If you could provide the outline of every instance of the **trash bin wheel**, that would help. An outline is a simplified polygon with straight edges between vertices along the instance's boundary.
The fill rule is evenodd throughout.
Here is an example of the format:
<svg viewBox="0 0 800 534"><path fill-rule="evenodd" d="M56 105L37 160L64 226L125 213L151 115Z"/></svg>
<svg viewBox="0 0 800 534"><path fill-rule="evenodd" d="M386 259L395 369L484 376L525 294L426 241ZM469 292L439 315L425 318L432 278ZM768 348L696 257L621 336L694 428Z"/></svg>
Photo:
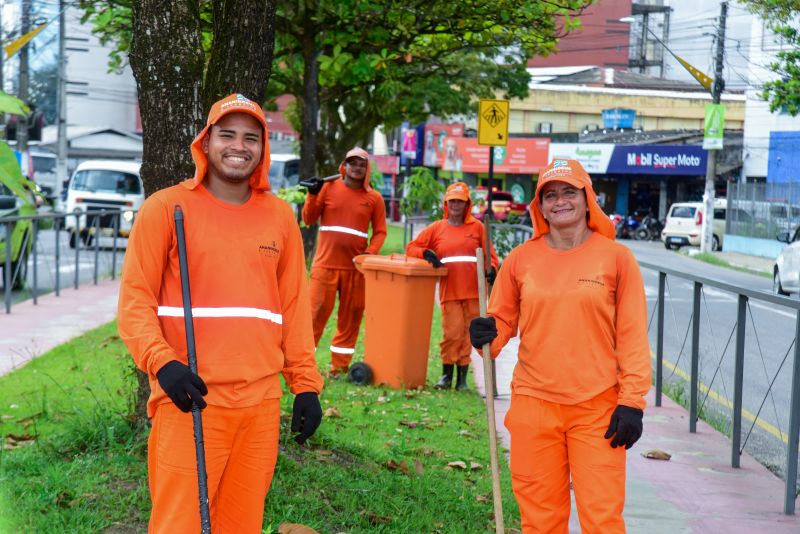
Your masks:
<svg viewBox="0 0 800 534"><path fill-rule="evenodd" d="M372 383L373 374L369 366L366 363L360 362L352 365L349 370L348 377L349 381L357 385L368 385Z"/></svg>

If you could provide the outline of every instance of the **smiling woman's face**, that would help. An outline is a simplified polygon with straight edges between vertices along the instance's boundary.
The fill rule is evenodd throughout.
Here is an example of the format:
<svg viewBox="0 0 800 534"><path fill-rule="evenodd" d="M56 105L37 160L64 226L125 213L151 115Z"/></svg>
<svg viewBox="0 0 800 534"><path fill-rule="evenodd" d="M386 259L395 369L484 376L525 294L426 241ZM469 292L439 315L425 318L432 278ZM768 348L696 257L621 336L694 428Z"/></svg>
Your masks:
<svg viewBox="0 0 800 534"><path fill-rule="evenodd" d="M584 190L573 186L565 182L553 181L543 186L540 196L540 210L552 228L567 229L578 226L585 222L588 209L587 202Z"/></svg>

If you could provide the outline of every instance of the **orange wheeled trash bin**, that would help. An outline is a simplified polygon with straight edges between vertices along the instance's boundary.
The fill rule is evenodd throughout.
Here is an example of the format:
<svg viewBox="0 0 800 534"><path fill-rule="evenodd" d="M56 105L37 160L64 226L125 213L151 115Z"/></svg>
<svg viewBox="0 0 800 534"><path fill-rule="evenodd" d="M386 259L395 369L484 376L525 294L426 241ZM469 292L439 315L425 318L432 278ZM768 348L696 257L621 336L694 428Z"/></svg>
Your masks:
<svg viewBox="0 0 800 534"><path fill-rule="evenodd" d="M424 386L426 381L435 290L438 277L447 275L447 268L434 268L427 261L398 254L392 254L388 256L360 255L354 259L356 266L365 276L365 316L364 361L372 375L372 383L397 389Z"/></svg>

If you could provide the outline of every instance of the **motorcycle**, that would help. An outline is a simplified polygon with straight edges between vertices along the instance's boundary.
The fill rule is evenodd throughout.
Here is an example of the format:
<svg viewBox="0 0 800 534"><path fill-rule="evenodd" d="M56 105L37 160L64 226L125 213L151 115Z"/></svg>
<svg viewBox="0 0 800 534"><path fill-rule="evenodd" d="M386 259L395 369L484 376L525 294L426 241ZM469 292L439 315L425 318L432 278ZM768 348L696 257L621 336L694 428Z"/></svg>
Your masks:
<svg viewBox="0 0 800 534"><path fill-rule="evenodd" d="M636 240L659 240L661 237L661 233L664 227L664 224L656 218L649 214L647 214L635 230L633 235Z"/></svg>
<svg viewBox="0 0 800 534"><path fill-rule="evenodd" d="M613 214L609 216L616 228L616 237L619 239L624 239L635 238L637 229L640 227L641 222L632 215L625 216L617 214Z"/></svg>

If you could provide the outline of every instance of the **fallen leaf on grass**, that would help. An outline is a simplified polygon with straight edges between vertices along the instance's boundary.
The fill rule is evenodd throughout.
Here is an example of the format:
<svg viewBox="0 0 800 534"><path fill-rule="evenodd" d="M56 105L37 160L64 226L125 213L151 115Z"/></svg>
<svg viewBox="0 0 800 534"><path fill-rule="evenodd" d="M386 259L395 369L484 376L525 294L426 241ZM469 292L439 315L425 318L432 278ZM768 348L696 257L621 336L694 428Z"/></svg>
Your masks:
<svg viewBox="0 0 800 534"><path fill-rule="evenodd" d="M333 418L340 418L341 414L339 410L335 407L329 407L323 413L324 417Z"/></svg>
<svg viewBox="0 0 800 534"><path fill-rule="evenodd" d="M418 423L415 421L400 421L399 424L403 426L405 426L412 429L417 427Z"/></svg>
<svg viewBox="0 0 800 534"><path fill-rule="evenodd" d="M279 526L278 531L279 534L319 534L317 531L303 524L284 523Z"/></svg>
<svg viewBox="0 0 800 534"><path fill-rule="evenodd" d="M330 456L334 453L330 450L324 449L317 449L316 452L318 455L323 456Z"/></svg>
<svg viewBox="0 0 800 534"><path fill-rule="evenodd" d="M386 403L390 401L390 400L388 397L384 396L379 396L376 400L377 403Z"/></svg>
<svg viewBox="0 0 800 534"><path fill-rule="evenodd" d="M381 524L387 524L392 522L393 518L390 516L382 516L372 512L364 511L362 513L368 520L372 526L377 526Z"/></svg>
<svg viewBox="0 0 800 534"><path fill-rule="evenodd" d="M459 430L458 433L459 436L470 438L476 438L476 435L472 433L468 430Z"/></svg>
<svg viewBox="0 0 800 534"><path fill-rule="evenodd" d="M408 476L410 472L408 466L405 461L397 462L394 460L388 460L384 465L388 470L393 471L400 470L404 474Z"/></svg>
<svg viewBox="0 0 800 534"><path fill-rule="evenodd" d="M447 467L451 468L466 469L467 467L465 462L463 461L452 461L447 464Z"/></svg>
<svg viewBox="0 0 800 534"><path fill-rule="evenodd" d="M120 340L119 336L115 335L113 335L108 337L100 344L100 348L106 347L108 345L115 341Z"/></svg>
<svg viewBox="0 0 800 534"><path fill-rule="evenodd" d="M482 468L483 466L479 463L475 462L471 462L470 465L470 469L473 470L477 470Z"/></svg>
<svg viewBox="0 0 800 534"><path fill-rule="evenodd" d="M422 476L424 473L424 467L421 462L417 459L415 459L414 463L415 471L416 471L418 475Z"/></svg>
<svg viewBox="0 0 800 534"><path fill-rule="evenodd" d="M32 444L35 441L36 437L28 434L17 435L13 434L7 434L3 446L3 450L9 450L17 448L23 446Z"/></svg>
<svg viewBox="0 0 800 534"><path fill-rule="evenodd" d="M641 453L642 456L649 459L652 459L668 461L671 459L671 454L661 450L657 449L653 449Z"/></svg>
<svg viewBox="0 0 800 534"><path fill-rule="evenodd" d="M478 494L475 498L477 502L486 503L491 502L491 500L490 498L483 495Z"/></svg>

